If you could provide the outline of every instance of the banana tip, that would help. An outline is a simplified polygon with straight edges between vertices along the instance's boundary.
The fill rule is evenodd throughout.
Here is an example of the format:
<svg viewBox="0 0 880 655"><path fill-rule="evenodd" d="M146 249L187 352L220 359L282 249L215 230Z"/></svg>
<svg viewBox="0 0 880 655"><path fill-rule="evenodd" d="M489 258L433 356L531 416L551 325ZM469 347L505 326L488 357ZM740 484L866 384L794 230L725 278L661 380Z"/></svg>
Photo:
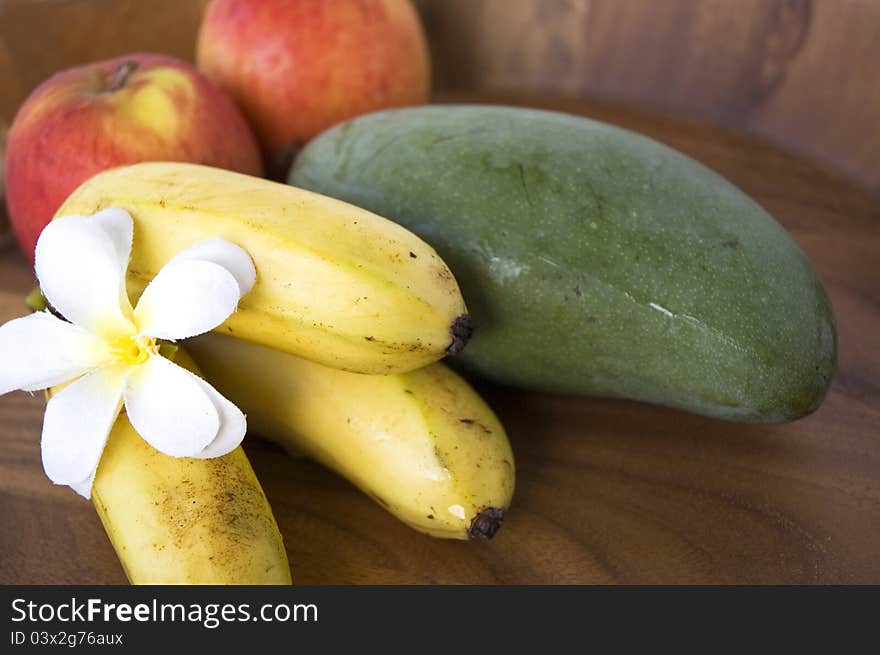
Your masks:
<svg viewBox="0 0 880 655"><path fill-rule="evenodd" d="M467 532L468 540L489 540L494 536L501 526L505 512L504 508L488 507L479 511L473 519Z"/></svg>
<svg viewBox="0 0 880 655"><path fill-rule="evenodd" d="M454 355L462 351L469 340L473 332L473 326L470 314L461 314L454 321L450 329L452 340L446 350L447 354Z"/></svg>

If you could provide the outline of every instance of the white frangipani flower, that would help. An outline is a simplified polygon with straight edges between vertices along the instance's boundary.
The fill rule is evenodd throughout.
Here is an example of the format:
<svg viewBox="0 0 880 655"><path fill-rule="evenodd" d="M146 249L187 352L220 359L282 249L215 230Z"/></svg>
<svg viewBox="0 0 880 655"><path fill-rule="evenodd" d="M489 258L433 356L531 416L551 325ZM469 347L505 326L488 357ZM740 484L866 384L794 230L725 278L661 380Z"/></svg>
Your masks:
<svg viewBox="0 0 880 655"><path fill-rule="evenodd" d="M147 286L134 309L131 305L124 284L132 245L134 221L124 209L109 208L90 217L66 216L55 219L43 231L36 246L35 269L42 291L52 307L71 322L63 321L47 311L35 313L0 325L0 395L15 390L36 391L74 380L48 401L43 424L41 448L44 471L55 484L69 485L88 499L96 471L110 431L123 405L134 429L155 449L174 457L212 458L224 455L238 446L247 430L244 414L205 381L158 354L157 339L185 339L214 329L236 310L239 300L254 284L256 273L249 255L239 247L217 237L197 244L172 257Z"/></svg>

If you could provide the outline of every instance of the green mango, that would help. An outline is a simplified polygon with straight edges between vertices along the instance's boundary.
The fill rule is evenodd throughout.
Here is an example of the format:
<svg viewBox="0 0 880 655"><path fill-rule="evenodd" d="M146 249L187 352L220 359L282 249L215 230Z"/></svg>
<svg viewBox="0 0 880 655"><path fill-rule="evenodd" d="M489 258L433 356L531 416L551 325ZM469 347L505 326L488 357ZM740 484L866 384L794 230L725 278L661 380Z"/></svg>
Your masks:
<svg viewBox="0 0 880 655"><path fill-rule="evenodd" d="M808 258L778 223L757 204L722 177L680 153L643 136L599 122L553 112L494 106L432 106L381 112L353 119L322 134L301 151L290 174L289 183L353 203L402 224L433 245L455 274L474 320L475 334L460 358L465 368L498 382L539 390L641 400L726 419L748 422L782 422L806 415L819 405L829 386L836 362L836 329L829 300Z"/></svg>

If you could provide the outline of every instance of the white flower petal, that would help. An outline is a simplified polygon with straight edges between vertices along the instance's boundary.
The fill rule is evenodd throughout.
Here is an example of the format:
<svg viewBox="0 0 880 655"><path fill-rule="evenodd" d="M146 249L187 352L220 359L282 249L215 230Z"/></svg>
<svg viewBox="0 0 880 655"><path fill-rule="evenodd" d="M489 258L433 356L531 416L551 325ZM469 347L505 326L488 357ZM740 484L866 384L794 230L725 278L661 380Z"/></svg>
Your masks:
<svg viewBox="0 0 880 655"><path fill-rule="evenodd" d="M240 296L240 289L234 276L219 264L198 260L182 260L167 263L145 289L134 311L135 322L141 335L169 339L183 339L209 331L221 324L237 307Z"/></svg>
<svg viewBox="0 0 880 655"><path fill-rule="evenodd" d="M126 275L133 242L133 219L126 210L115 207L111 207L98 212L91 216L89 220L97 224L111 240L120 266L123 282L120 286L120 294L119 303L125 317L130 318L132 314L132 309L124 280Z"/></svg>
<svg viewBox="0 0 880 655"><path fill-rule="evenodd" d="M4 323L0 329L0 395L16 389L31 391L43 389L68 381L105 362L110 356L103 341L84 329L61 320L47 312L39 312Z"/></svg>
<svg viewBox="0 0 880 655"><path fill-rule="evenodd" d="M220 417L211 399L200 383L198 377L160 356L154 355L145 363L131 371L124 392L124 401L129 421L142 438L159 451L175 457L191 457L202 450L217 437L220 426Z"/></svg>
<svg viewBox="0 0 880 655"><path fill-rule="evenodd" d="M80 482L70 484L69 486L80 495L87 499L90 499L91 491L97 471L97 466L86 479Z"/></svg>
<svg viewBox="0 0 880 655"><path fill-rule="evenodd" d="M230 452L240 445L245 435L247 427L245 415L231 402L223 396L207 382L201 378L197 378L205 392L209 395L220 417L220 427L217 435L211 443L193 457L203 459L213 458L222 456Z"/></svg>
<svg viewBox="0 0 880 655"><path fill-rule="evenodd" d="M130 257L133 240L133 221L129 213L122 208L111 207L98 212L88 219L96 223L112 241L122 273L125 274Z"/></svg>
<svg viewBox="0 0 880 655"><path fill-rule="evenodd" d="M93 332L104 335L117 334L133 330L128 315L129 306L125 292L125 272L128 262L121 260L120 233L124 231L123 218L131 219L126 215L122 217L116 215L99 220L73 215L56 218L45 227L38 240L35 252L35 270L43 292L50 304L70 321Z"/></svg>
<svg viewBox="0 0 880 655"><path fill-rule="evenodd" d="M44 417L41 445L42 459L45 472L54 483L67 485L83 482L96 469L111 429L121 408L125 369L121 367L103 367L75 381L53 396L48 402Z"/></svg>
<svg viewBox="0 0 880 655"><path fill-rule="evenodd" d="M256 281L256 272L253 261L246 251L234 244L221 238L215 237L198 243L182 251L173 257L170 262L189 260L209 261L223 267L235 277L240 289L240 295L243 296L250 291Z"/></svg>

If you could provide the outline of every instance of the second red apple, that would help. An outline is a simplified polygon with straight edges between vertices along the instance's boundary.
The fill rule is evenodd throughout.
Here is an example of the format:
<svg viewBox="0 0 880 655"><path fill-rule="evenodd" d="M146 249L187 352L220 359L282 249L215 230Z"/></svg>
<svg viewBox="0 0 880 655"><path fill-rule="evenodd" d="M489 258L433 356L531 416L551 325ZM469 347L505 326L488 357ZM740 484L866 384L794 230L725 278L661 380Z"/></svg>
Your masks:
<svg viewBox="0 0 880 655"><path fill-rule="evenodd" d="M214 0L207 8L199 36L197 62L201 70L232 93L245 111L267 154L274 157L291 145L301 144L331 125L360 114L385 108L426 103L428 98L430 71L427 45L419 17L409 0Z"/></svg>

